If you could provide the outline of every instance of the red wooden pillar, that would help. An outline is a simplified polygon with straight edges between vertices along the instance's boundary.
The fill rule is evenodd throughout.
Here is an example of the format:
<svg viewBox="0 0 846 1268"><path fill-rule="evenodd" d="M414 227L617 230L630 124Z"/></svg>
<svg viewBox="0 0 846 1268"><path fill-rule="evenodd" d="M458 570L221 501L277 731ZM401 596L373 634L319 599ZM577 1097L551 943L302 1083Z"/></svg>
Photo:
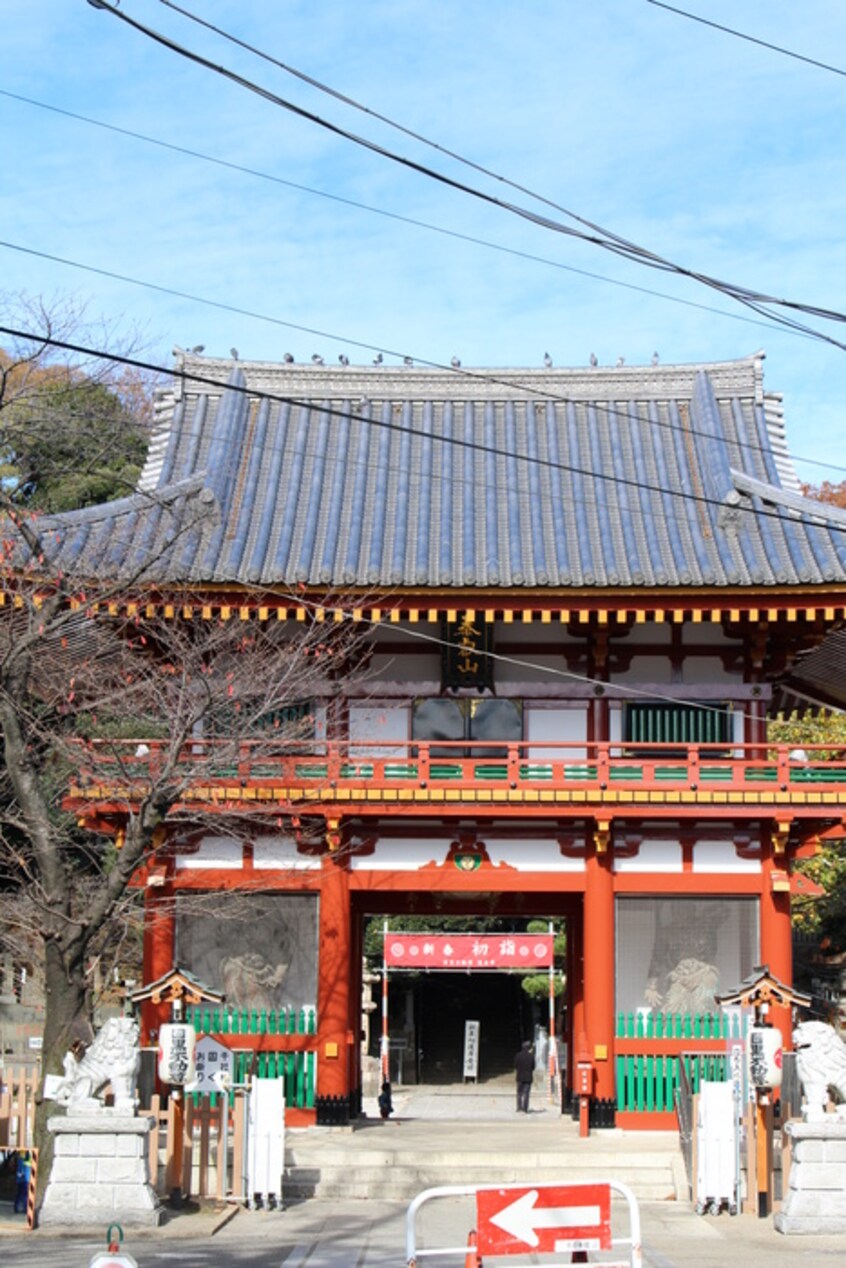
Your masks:
<svg viewBox="0 0 846 1268"><path fill-rule="evenodd" d="M578 1038L586 1033L585 1025L584 996L583 916L581 909L567 920L567 1028L563 1037L567 1044L567 1069L561 1073L570 1089L575 1088L575 1053Z"/></svg>
<svg viewBox="0 0 846 1268"><path fill-rule="evenodd" d="M761 963L767 965L771 975L786 985L792 985L792 938L788 873L789 863L782 853L776 854L774 849L779 835L774 832L762 866L763 888L760 907L760 927ZM786 1047L791 1047L791 1011L789 1007L772 1005L767 1021L780 1028Z"/></svg>
<svg viewBox="0 0 846 1268"><path fill-rule="evenodd" d="M332 853L323 857L320 898L318 951L318 1069L317 1092L320 1097L349 1095L350 1087L349 1074L353 1033L350 1027L351 989L351 920L349 886L349 875L343 861L338 861Z"/></svg>
<svg viewBox="0 0 846 1268"><path fill-rule="evenodd" d="M145 927L143 951L143 980L145 984L155 982L174 967L176 922L175 915L175 897L171 884L148 889L145 894ZM168 1020L169 1010L167 1006L156 1005L151 1001L144 1001L141 1011L141 1046L154 1046L157 1039L158 1028L163 1021Z"/></svg>
<svg viewBox="0 0 846 1268"><path fill-rule="evenodd" d="M615 930L613 878L610 853L610 832L596 831L593 849L589 851L586 868L586 889L584 903L584 949L583 966L585 1033L588 1054L595 1067L594 1096L598 1099L609 1099L615 1095L614 1046L614 998Z"/></svg>

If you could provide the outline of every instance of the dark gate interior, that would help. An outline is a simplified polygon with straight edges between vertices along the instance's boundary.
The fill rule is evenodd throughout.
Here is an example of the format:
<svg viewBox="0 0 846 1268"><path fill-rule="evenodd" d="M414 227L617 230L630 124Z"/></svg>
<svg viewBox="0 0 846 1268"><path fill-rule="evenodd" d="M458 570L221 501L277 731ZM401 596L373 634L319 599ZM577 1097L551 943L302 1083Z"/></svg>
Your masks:
<svg viewBox="0 0 846 1268"><path fill-rule="evenodd" d="M440 973L423 975L413 987L417 1045L416 1063L417 1081L426 1084L462 1082L465 1020L480 1022L478 1082L483 1082L513 1071L514 1057L524 1038L532 1038L534 1031L533 1003L522 989L519 977L504 972ZM537 1018L546 1025L547 1018Z"/></svg>

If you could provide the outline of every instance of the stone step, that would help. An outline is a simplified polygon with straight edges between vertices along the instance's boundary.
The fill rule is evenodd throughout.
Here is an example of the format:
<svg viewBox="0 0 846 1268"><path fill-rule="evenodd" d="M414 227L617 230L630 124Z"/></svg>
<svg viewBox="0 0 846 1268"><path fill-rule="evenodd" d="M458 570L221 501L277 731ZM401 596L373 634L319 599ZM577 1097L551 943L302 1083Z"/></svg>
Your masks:
<svg viewBox="0 0 846 1268"><path fill-rule="evenodd" d="M547 1166L528 1169L501 1167L488 1163L470 1168L454 1168L413 1166L324 1168L286 1168L283 1179L283 1192L286 1199L305 1198L409 1200L425 1189L442 1185L487 1186L501 1184L547 1184L585 1182L613 1179L628 1185L640 1201L658 1201L675 1200L676 1182L671 1168L665 1165L656 1168L608 1166L580 1167Z"/></svg>
<svg viewBox="0 0 846 1268"><path fill-rule="evenodd" d="M402 1151L371 1146L351 1148L336 1143L313 1145L301 1141L287 1148L282 1190L287 1198L374 1198L409 1200L424 1189L440 1185L547 1184L613 1179L627 1184L639 1200L669 1200L686 1195L679 1191L684 1185L680 1156L674 1149L622 1151L611 1140L606 1147L579 1148L565 1143L553 1153L523 1149L505 1151L437 1149Z"/></svg>

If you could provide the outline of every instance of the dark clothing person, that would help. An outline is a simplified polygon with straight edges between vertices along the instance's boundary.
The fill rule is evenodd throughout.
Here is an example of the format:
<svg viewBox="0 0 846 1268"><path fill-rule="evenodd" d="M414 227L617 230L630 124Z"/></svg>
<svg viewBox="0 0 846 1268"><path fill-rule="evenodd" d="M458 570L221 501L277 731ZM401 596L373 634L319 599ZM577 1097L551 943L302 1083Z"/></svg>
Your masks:
<svg viewBox="0 0 846 1268"><path fill-rule="evenodd" d="M378 1105L382 1119L387 1119L392 1112L393 1106L392 1107L391 1087L390 1082L384 1080L378 1100Z"/></svg>
<svg viewBox="0 0 846 1268"><path fill-rule="evenodd" d="M516 1054L515 1061L517 1104L517 1112L528 1112L530 1094L535 1066L535 1060L531 1042L527 1040L523 1044L521 1050Z"/></svg>

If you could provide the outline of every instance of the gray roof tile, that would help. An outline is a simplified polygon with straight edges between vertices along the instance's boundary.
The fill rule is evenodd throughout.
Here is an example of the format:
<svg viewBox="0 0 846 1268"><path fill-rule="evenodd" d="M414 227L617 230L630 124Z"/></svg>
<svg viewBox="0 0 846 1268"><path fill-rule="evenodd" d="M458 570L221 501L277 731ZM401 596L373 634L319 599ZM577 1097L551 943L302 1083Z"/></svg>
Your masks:
<svg viewBox="0 0 846 1268"><path fill-rule="evenodd" d="M846 576L846 525L800 495L786 448L780 402L764 393L759 355L737 361L705 366L626 367L614 370L479 370L458 372L399 368L297 367L185 357L181 368L220 385L177 380L159 399L157 432L135 497L50 521L60 540L59 562L88 572L131 573L145 562L156 580L276 585L454 588L765 586L842 582Z"/></svg>

